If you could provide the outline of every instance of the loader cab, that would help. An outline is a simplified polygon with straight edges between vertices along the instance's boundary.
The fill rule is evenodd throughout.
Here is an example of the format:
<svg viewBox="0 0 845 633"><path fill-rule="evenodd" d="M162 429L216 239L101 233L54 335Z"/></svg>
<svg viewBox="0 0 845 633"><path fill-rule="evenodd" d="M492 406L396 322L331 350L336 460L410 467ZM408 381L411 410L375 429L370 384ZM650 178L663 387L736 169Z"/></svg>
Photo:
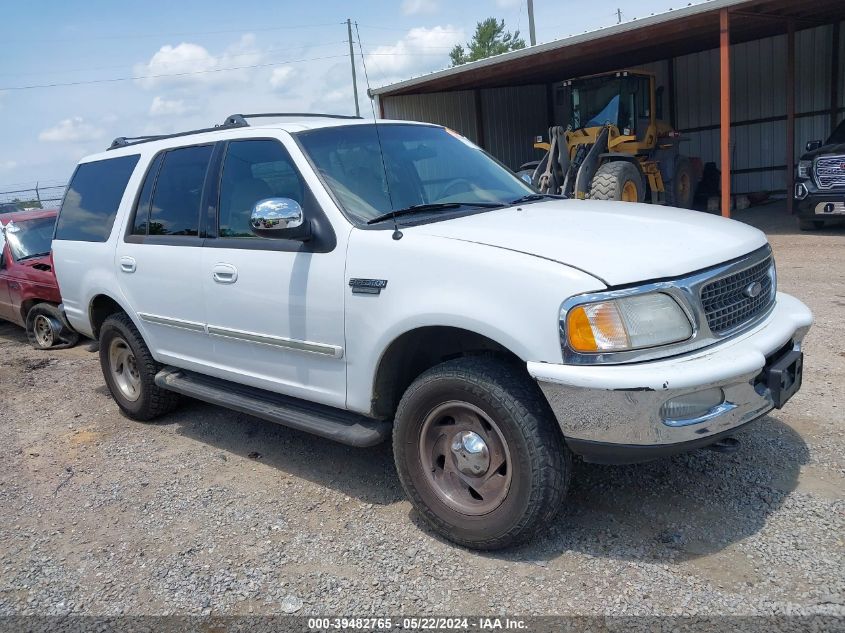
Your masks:
<svg viewBox="0 0 845 633"><path fill-rule="evenodd" d="M654 77L648 74L634 73L630 71L619 71L614 73L593 76L564 82L564 89L567 93L569 124L573 130L596 128L611 125L616 127L623 136L635 136L637 140L642 141L655 118L654 89Z"/></svg>

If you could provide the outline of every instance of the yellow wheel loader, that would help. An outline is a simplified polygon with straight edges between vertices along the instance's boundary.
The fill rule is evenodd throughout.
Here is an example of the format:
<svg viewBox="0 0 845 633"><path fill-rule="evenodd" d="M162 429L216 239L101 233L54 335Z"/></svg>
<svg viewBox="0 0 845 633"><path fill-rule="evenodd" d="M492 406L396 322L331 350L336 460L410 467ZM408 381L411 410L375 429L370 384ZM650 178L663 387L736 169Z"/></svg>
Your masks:
<svg viewBox="0 0 845 633"><path fill-rule="evenodd" d="M558 194L568 198L614 200L642 202L648 197L651 202L685 208L692 207L695 188L700 178L700 161L681 155L679 151L680 135L665 122L659 119L659 95L655 87L655 75L637 71L619 71L569 80L563 83L565 106L569 121L566 128L557 126L550 129L548 143L539 137L533 146L547 152L541 161L522 165L519 174L544 193Z"/></svg>

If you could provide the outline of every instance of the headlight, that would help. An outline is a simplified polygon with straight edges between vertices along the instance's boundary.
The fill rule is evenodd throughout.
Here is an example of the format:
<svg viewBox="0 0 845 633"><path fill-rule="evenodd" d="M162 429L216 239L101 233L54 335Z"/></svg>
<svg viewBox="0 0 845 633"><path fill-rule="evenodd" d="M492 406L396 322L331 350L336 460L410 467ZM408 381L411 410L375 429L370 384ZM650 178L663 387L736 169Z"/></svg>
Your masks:
<svg viewBox="0 0 845 633"><path fill-rule="evenodd" d="M575 351L585 353L622 351L663 345L683 341L692 336L692 326L684 312L672 297L663 293L649 293L645 294L576 305L568 311L564 328L569 346Z"/></svg>
<svg viewBox="0 0 845 633"><path fill-rule="evenodd" d="M808 160L800 160L798 163L798 168L797 172L799 178L809 178L812 166L812 161Z"/></svg>

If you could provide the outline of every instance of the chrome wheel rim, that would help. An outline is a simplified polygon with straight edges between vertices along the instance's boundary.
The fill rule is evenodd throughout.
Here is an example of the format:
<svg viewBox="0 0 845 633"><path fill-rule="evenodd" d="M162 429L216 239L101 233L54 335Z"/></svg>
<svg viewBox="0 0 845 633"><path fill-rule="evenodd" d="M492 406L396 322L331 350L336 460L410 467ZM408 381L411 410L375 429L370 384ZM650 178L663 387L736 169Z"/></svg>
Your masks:
<svg viewBox="0 0 845 633"><path fill-rule="evenodd" d="M39 315L35 317L33 325L33 331L37 344L42 347L51 347L54 342L53 329L47 317L43 315Z"/></svg>
<svg viewBox="0 0 845 633"><path fill-rule="evenodd" d="M140 397L141 389L141 381L134 354L126 341L119 337L112 340L109 347L109 366L113 381L123 397L130 401L135 401Z"/></svg>
<svg viewBox="0 0 845 633"><path fill-rule="evenodd" d="M462 514L477 516L489 513L499 507L507 496L511 483L511 463L508 445L494 420L478 407L467 402L451 401L440 405L429 412L423 423L420 436L419 455L427 481L440 501L450 508Z"/></svg>

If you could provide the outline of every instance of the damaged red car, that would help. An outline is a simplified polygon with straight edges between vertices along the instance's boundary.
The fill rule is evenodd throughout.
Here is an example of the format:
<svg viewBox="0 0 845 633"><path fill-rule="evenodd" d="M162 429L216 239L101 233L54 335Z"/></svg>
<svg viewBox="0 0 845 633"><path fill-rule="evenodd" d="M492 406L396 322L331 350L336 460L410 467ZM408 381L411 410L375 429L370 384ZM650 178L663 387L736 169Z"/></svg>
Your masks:
<svg viewBox="0 0 845 633"><path fill-rule="evenodd" d="M79 336L67 323L60 309L61 297L52 266L51 245L57 210L34 210L0 214L0 318L25 327L30 341L38 349L43 349L72 346L78 341Z"/></svg>

